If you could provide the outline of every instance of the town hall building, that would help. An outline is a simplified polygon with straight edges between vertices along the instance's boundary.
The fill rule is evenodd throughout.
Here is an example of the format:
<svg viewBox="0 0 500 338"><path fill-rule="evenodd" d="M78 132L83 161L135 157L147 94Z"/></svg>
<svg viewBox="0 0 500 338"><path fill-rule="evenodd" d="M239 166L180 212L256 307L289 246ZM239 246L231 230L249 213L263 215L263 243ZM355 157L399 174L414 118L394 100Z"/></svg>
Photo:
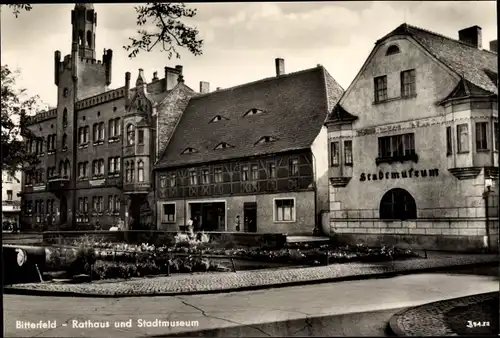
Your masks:
<svg viewBox="0 0 500 338"><path fill-rule="evenodd" d="M481 27L475 26L458 31L459 39L453 39L419 28L403 24L378 41L359 72L327 119L330 160L329 176L330 184L330 220L322 229L331 236L352 243L407 245L414 248L463 250L498 247L498 151L499 145L498 122L498 60L496 40L490 43L490 51L482 48Z"/></svg>

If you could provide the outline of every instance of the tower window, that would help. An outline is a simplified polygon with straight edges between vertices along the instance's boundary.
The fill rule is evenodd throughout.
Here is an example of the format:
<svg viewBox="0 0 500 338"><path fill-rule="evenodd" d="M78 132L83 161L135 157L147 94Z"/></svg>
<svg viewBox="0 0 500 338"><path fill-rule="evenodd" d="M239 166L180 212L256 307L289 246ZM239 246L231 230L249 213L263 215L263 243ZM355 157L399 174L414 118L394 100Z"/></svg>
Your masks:
<svg viewBox="0 0 500 338"><path fill-rule="evenodd" d="M91 47L92 45L92 34L90 30L88 31L87 32L87 41L86 39L88 47Z"/></svg>
<svg viewBox="0 0 500 338"><path fill-rule="evenodd" d="M78 40L79 45L83 45L84 43L84 32L83 30L79 30L79 42Z"/></svg>

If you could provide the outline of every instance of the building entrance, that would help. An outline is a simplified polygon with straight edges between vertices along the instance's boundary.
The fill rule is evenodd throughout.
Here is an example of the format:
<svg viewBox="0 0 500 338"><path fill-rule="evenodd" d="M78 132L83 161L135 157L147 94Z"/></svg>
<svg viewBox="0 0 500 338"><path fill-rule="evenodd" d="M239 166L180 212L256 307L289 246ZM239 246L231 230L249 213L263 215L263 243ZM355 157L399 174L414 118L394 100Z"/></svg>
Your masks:
<svg viewBox="0 0 500 338"><path fill-rule="evenodd" d="M226 214L225 213L225 202L213 202L211 203L189 203L189 209L188 211L189 217L193 219L195 231L225 231L226 228L225 223Z"/></svg>

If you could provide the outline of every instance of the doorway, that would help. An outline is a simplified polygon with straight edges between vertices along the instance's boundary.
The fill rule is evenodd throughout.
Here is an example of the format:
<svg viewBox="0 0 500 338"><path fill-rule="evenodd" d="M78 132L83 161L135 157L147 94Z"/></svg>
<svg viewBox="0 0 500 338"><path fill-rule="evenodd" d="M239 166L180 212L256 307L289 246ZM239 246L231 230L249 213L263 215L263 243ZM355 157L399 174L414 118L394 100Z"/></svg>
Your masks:
<svg viewBox="0 0 500 338"><path fill-rule="evenodd" d="M225 231L226 226L225 223L226 218L225 207L225 202L214 202L212 203L189 203L189 218L192 218L194 222L195 231Z"/></svg>
<svg viewBox="0 0 500 338"><path fill-rule="evenodd" d="M244 203L244 231L247 232L257 232L257 203L255 202L246 202L248 203Z"/></svg>

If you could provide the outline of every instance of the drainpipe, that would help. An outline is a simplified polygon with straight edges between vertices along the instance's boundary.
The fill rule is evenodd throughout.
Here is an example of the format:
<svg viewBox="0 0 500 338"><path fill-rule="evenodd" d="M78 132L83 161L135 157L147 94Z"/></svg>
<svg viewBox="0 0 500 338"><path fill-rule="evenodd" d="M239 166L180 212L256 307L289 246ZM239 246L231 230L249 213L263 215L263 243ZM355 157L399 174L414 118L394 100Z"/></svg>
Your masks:
<svg viewBox="0 0 500 338"><path fill-rule="evenodd" d="M489 199L489 194L491 191L491 186L487 186L486 189L483 194L483 198L485 202L485 217L486 237L486 249L489 254L490 252L490 233L489 214L488 215L489 208L489 204L488 197Z"/></svg>
<svg viewBox="0 0 500 338"><path fill-rule="evenodd" d="M316 158L311 148L311 152L313 160L313 177L314 197L314 206L315 224L313 232L313 236L316 236L321 234L321 230L317 223L321 221L322 220L320 220L317 212L318 206L317 207L318 202L317 197L317 185L316 181L317 179L316 162Z"/></svg>

